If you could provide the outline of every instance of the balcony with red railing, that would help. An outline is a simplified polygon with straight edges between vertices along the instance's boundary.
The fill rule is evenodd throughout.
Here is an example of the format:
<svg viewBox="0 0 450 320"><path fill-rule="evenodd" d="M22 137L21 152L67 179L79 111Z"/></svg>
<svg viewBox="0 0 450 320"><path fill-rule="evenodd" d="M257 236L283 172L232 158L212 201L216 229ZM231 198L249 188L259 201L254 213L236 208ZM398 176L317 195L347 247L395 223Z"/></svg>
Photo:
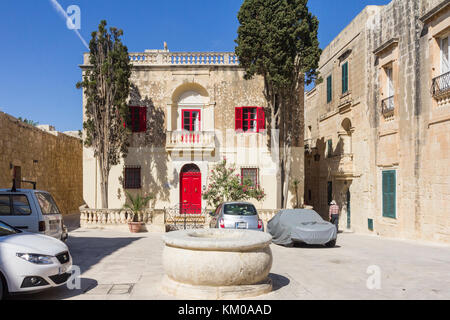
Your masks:
<svg viewBox="0 0 450 320"><path fill-rule="evenodd" d="M215 148L215 133L207 131L168 131L166 137L166 151L191 151L212 152Z"/></svg>

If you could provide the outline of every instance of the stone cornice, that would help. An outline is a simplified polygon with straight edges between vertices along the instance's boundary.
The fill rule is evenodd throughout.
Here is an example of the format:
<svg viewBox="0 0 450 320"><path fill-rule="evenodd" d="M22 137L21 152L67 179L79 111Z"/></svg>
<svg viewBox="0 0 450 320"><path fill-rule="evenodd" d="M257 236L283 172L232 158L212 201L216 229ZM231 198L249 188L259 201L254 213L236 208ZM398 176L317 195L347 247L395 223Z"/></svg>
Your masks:
<svg viewBox="0 0 450 320"><path fill-rule="evenodd" d="M446 9L450 7L450 0L446 0L441 3L427 12L426 14L419 18L423 23L427 23L431 20L437 15Z"/></svg>
<svg viewBox="0 0 450 320"><path fill-rule="evenodd" d="M399 41L399 38L391 38L373 51L374 54L377 55L378 55L384 51L392 47L393 46L397 46Z"/></svg>

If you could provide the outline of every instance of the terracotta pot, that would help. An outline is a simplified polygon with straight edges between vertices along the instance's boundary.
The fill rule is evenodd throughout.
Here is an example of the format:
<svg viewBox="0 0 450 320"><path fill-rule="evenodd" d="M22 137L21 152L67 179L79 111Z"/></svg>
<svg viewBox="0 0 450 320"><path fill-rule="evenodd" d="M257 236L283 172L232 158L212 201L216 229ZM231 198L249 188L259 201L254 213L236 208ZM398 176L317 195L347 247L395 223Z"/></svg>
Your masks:
<svg viewBox="0 0 450 320"><path fill-rule="evenodd" d="M130 232L134 233L138 233L141 232L142 228L142 226L145 224L142 222L129 222L128 224Z"/></svg>

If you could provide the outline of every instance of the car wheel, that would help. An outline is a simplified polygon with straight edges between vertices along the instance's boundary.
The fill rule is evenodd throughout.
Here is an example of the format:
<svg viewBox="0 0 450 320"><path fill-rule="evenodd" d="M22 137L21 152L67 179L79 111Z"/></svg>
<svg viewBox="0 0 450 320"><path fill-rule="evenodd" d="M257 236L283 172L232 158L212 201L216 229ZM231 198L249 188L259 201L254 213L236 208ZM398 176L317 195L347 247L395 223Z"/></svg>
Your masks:
<svg viewBox="0 0 450 320"><path fill-rule="evenodd" d="M336 239L334 240L332 240L327 243L326 242L326 247L333 248L331 247L335 247L336 243Z"/></svg>

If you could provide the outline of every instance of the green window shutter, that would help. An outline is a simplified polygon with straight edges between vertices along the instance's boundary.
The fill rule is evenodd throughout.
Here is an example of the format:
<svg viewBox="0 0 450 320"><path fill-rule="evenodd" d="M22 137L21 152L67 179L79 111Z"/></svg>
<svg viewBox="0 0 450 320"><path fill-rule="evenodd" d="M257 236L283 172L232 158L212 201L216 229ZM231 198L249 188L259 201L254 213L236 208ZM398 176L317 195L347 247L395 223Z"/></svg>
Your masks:
<svg viewBox="0 0 450 320"><path fill-rule="evenodd" d="M327 102L330 102L332 99L332 76L330 75L327 79Z"/></svg>
<svg viewBox="0 0 450 320"><path fill-rule="evenodd" d="M346 63L342 65L342 93L346 93L348 90L348 62L346 62Z"/></svg>
<svg viewBox="0 0 450 320"><path fill-rule="evenodd" d="M383 171L382 176L382 181L383 213L383 217L396 218L396 170L390 170L388 171Z"/></svg>

